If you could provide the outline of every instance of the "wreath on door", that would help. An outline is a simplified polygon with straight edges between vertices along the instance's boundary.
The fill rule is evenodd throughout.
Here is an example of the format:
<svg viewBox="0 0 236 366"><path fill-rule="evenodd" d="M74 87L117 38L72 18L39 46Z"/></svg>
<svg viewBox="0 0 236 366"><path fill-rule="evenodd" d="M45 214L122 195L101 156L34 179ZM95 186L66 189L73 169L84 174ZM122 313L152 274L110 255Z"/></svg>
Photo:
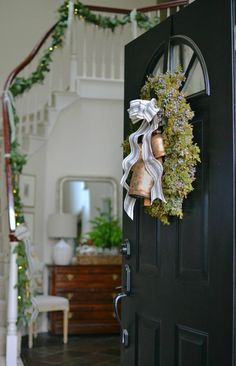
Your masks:
<svg viewBox="0 0 236 366"><path fill-rule="evenodd" d="M193 141L193 128L191 122L194 114L186 100L184 93L179 89L186 78L179 67L176 72L168 72L154 76L148 76L145 83L140 92L140 98L130 102L129 115L131 122L132 129L135 129L123 143L124 151L127 156L123 161L124 174L121 181L122 185L127 191L124 203L124 208L128 215L133 219L133 210L136 199L142 197L146 211L150 216L160 219L163 224L168 224L171 215L183 219L183 201L193 189L193 181L195 180L196 166L200 159L200 149Z"/></svg>

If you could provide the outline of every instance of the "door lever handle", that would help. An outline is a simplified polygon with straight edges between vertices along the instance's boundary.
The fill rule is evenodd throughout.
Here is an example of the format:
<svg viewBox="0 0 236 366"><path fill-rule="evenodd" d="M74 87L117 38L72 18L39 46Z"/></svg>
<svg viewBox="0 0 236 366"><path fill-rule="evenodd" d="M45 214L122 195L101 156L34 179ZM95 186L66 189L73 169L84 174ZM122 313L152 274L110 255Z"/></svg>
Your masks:
<svg viewBox="0 0 236 366"><path fill-rule="evenodd" d="M114 297L113 302L114 312L117 320L121 328L122 328L121 320L119 315L118 308L118 304L121 299L127 296L127 294L122 292L123 293L119 293Z"/></svg>
<svg viewBox="0 0 236 366"><path fill-rule="evenodd" d="M113 302L114 312L117 320L120 326L121 330L121 339L122 343L126 348L128 345L128 333L127 329L123 329L121 321L118 310L118 304L121 299L127 296L127 294L123 292L118 294L114 297Z"/></svg>

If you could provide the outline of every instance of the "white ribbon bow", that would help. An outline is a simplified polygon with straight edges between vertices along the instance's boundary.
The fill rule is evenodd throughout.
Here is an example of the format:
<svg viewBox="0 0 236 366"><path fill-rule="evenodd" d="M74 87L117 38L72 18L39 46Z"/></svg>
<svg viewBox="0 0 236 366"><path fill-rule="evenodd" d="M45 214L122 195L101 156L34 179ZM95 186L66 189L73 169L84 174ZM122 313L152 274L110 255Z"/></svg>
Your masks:
<svg viewBox="0 0 236 366"><path fill-rule="evenodd" d="M152 101L138 99L130 102L130 107L128 110L130 119L133 123L137 123L139 120L144 120L138 130L129 136L129 140L131 151L129 155L124 159L122 165L124 173L120 183L127 191L127 193L124 202L124 209L128 216L133 220L133 212L136 199L128 195L129 186L126 182L128 176L133 165L138 161L140 153L138 142L138 138L143 135L142 148L142 156L145 166L145 168L152 178L154 183L151 192L151 203L157 198L158 198L166 203L162 190L161 179L163 172L162 164L154 157L151 145L151 138L152 134L158 127L161 118L158 114L161 110L156 105L156 101L153 97Z"/></svg>

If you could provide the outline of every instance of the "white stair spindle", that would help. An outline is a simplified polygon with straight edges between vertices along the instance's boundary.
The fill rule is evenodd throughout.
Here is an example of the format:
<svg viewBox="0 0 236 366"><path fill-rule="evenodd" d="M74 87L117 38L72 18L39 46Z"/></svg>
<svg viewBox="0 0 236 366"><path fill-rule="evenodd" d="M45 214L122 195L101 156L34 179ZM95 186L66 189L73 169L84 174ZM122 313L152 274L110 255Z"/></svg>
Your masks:
<svg viewBox="0 0 236 366"><path fill-rule="evenodd" d="M75 82L77 75L77 57L75 53L71 55L70 64L70 84L69 88L70 92L75 92L76 88Z"/></svg>
<svg viewBox="0 0 236 366"><path fill-rule="evenodd" d="M181 11L180 10L180 6L177 6L176 11L177 12Z"/></svg>
<svg viewBox="0 0 236 366"><path fill-rule="evenodd" d="M27 134L29 133L30 127L29 129L30 125L30 110L31 100L32 98L30 93L28 96L27 94L26 105L26 111L25 126L24 133Z"/></svg>
<svg viewBox="0 0 236 366"><path fill-rule="evenodd" d="M65 59L63 49L61 49L60 55L58 55L60 58L59 67L58 69L59 73L58 78L59 82L58 85L58 89L59 91L63 91L64 85L63 81L64 77L64 65Z"/></svg>
<svg viewBox="0 0 236 366"><path fill-rule="evenodd" d="M48 106L51 107L53 102L52 99L53 93L52 89L53 79L53 69L54 71L53 63L51 63L50 67L50 71L48 77L48 98L47 103L48 101Z"/></svg>
<svg viewBox="0 0 236 366"><path fill-rule="evenodd" d="M170 15L170 10L171 10L168 6L167 11L167 17L171 16Z"/></svg>
<svg viewBox="0 0 236 366"><path fill-rule="evenodd" d="M123 80L124 78L124 74L123 76L124 72L124 47L122 41L120 43L119 60L119 73L118 78L119 80Z"/></svg>
<svg viewBox="0 0 236 366"><path fill-rule="evenodd" d="M10 261L9 275L8 296L8 302L7 325L7 329L6 352L6 366L17 366L17 344L18 340L17 329L17 295L18 297L17 284L18 279L17 276L17 254L15 250L18 244L17 242L11 242Z"/></svg>
<svg viewBox="0 0 236 366"><path fill-rule="evenodd" d="M161 17L161 12L159 8L157 11L157 16L160 23Z"/></svg>
<svg viewBox="0 0 236 366"><path fill-rule="evenodd" d="M85 24L84 26L84 30L83 47L83 63L82 72L82 76L85 77L87 76L87 37L88 39L87 34L87 28Z"/></svg>
<svg viewBox="0 0 236 366"><path fill-rule="evenodd" d="M37 131L37 123L38 123L37 119L38 103L38 99L37 94L38 96L37 90L33 91L35 92L34 99L34 109L32 125L32 134L35 135L36 135Z"/></svg>
<svg viewBox="0 0 236 366"><path fill-rule="evenodd" d="M97 74L97 70L96 53L96 39L97 29L94 25L92 32L92 40L93 44L92 49L92 77L95 78L96 78Z"/></svg>
<svg viewBox="0 0 236 366"><path fill-rule="evenodd" d="M115 35L113 34L112 33L110 38L109 36L111 42L111 46L110 50L111 56L111 64L110 77L113 81L115 78L115 54L114 39Z"/></svg>
<svg viewBox="0 0 236 366"><path fill-rule="evenodd" d="M149 19L152 19L153 21L154 13L155 12L148 12L147 14Z"/></svg>
<svg viewBox="0 0 236 366"><path fill-rule="evenodd" d="M77 32L78 22L74 19L71 30L72 32L72 42L70 58L69 63L69 91L71 92L75 92L76 88L76 84L77 70Z"/></svg>
<svg viewBox="0 0 236 366"><path fill-rule="evenodd" d="M19 108L19 115L18 130L18 134L17 139L19 144L21 145L22 141L22 126L24 111L23 109L24 101L22 97L21 100L20 100L18 108Z"/></svg>
<svg viewBox="0 0 236 366"><path fill-rule="evenodd" d="M106 34L105 30L101 31L103 32L102 43L101 41L102 46L101 48L102 52L101 59L101 78L104 79L105 79L106 73Z"/></svg>

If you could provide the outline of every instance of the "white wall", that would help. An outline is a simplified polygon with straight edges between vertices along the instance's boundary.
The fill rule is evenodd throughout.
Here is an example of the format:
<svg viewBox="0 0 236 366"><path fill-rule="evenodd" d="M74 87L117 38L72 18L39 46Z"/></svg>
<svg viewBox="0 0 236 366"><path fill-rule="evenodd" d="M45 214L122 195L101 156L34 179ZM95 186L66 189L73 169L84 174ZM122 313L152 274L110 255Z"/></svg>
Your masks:
<svg viewBox="0 0 236 366"><path fill-rule="evenodd" d="M49 139L46 147L45 174L45 191L44 200L45 204L43 217L44 221L44 227L46 227L48 214L58 211L58 180L64 176L108 176L113 177L118 183L122 173L121 165L122 159L122 153L121 144L123 137L123 101L117 101L93 99L80 99L69 108L62 112L52 133ZM43 234L39 240L44 247L44 259L48 262L50 258L51 247L48 243L46 232L42 233Z"/></svg>

